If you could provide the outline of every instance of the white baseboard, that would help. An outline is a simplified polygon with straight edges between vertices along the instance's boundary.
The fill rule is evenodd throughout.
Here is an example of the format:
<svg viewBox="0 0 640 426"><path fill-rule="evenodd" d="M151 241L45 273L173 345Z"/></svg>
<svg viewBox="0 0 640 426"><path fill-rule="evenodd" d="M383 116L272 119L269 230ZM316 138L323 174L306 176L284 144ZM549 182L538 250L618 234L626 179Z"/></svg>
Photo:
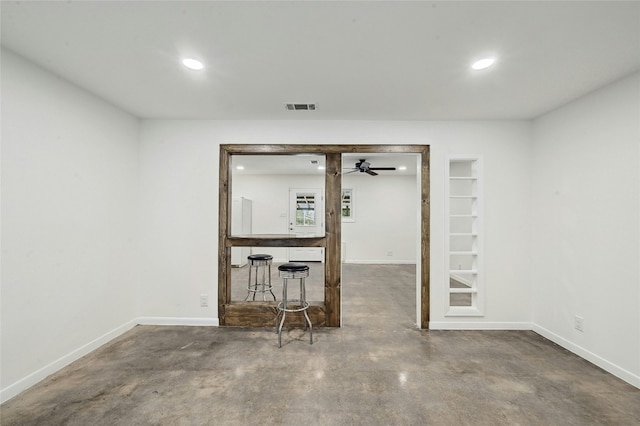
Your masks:
<svg viewBox="0 0 640 426"><path fill-rule="evenodd" d="M110 331L88 343L76 349L10 385L0 390L0 403L3 403L39 382L54 373L124 333L132 328L137 324L134 319Z"/></svg>
<svg viewBox="0 0 640 426"><path fill-rule="evenodd" d="M532 324L528 322L494 322L472 321L429 321L429 329L434 330L532 330Z"/></svg>
<svg viewBox="0 0 640 426"><path fill-rule="evenodd" d="M619 378L640 389L640 376L634 374L619 366L608 361L580 346L538 325L533 324L533 331L553 342L563 347L573 353L583 358Z"/></svg>
<svg viewBox="0 0 640 426"><path fill-rule="evenodd" d="M219 318L201 318L179 317L140 317L135 320L138 325L152 325L175 326L219 326Z"/></svg>

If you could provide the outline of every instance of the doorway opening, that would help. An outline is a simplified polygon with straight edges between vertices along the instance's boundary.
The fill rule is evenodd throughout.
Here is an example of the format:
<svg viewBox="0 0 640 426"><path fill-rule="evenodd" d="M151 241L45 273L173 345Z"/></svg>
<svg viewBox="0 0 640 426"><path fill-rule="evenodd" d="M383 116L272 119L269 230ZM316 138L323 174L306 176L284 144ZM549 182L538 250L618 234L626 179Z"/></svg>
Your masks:
<svg viewBox="0 0 640 426"><path fill-rule="evenodd" d="M289 231L297 237L305 237L322 236L324 233L324 218L323 199L324 197L322 188L289 188ZM324 262L324 248L320 247L293 247L289 249L288 261L292 262Z"/></svg>
<svg viewBox="0 0 640 426"><path fill-rule="evenodd" d="M351 301L354 297L358 302L346 304L350 309L343 311L343 324L368 320L364 317L372 311L368 306L384 306L386 309L376 309L377 320L399 321L409 326L420 324L418 307L420 283L419 259L420 247L420 158L419 154L375 153L346 153L341 156L343 161L342 186L342 279L343 301Z"/></svg>
<svg viewBox="0 0 640 426"><path fill-rule="evenodd" d="M419 252L417 263L419 285L417 289L417 315L420 328L426 329L429 325L429 284L430 280L429 261L429 146L425 145L220 145L219 199L218 318L221 326L266 326L271 324L274 318L275 306L273 302L238 302L231 299L232 272L231 253L235 247L249 247L286 249L293 247L324 248L324 299L312 304L308 312L315 326L340 327L342 312L341 300L341 281L342 277L341 258L342 206L342 154L349 153L373 154L377 153L416 154L419 158L419 206L415 209L419 217ZM248 156L269 156L273 155L296 158L312 155L320 155L325 159L324 178L324 234L319 236L310 235L302 237L290 233L235 235L232 231L232 200L234 196L232 189L232 159Z"/></svg>

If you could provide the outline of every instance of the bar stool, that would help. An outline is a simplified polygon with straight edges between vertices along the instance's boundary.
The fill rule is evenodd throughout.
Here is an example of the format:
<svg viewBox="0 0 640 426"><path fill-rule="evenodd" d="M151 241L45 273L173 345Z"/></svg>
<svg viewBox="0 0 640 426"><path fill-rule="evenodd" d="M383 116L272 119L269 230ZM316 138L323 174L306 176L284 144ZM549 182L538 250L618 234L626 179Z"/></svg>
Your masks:
<svg viewBox="0 0 640 426"><path fill-rule="evenodd" d="M252 294L255 302L256 293L262 293L263 301L266 301L265 293L270 292L275 302L276 297L272 290L271 275L271 267L273 256L266 254L254 254L248 256L249 270L249 275L247 289L248 293L244 301L247 301ZM262 267L262 279L260 283L258 282L259 268ZM255 272L254 281L252 284L252 271L255 267Z"/></svg>
<svg viewBox="0 0 640 426"><path fill-rule="evenodd" d="M278 339L279 347L281 347L281 339L282 329L287 312L303 312L306 321L305 328L308 325L310 337L310 344L313 344L312 329L312 325L307 312L309 304L306 300L305 278L309 276L309 267L301 263L288 263L278 266L279 275L283 280L283 286L282 301L278 303L277 307L278 311L275 319L276 325L276 331L278 334ZM289 279L299 279L300 283L300 296L299 300L288 300L287 295L287 285ZM278 327L278 318L281 314L282 317ZM293 303L290 308L289 302Z"/></svg>

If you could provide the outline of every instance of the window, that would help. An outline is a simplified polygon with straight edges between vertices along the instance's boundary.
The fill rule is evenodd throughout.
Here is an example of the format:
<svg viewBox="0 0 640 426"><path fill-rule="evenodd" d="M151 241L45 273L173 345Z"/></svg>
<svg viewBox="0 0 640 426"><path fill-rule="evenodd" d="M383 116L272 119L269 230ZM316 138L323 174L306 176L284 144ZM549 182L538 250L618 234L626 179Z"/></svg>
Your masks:
<svg viewBox="0 0 640 426"><path fill-rule="evenodd" d="M343 222L355 222L354 199L354 189L342 189L342 197L341 214Z"/></svg>
<svg viewBox="0 0 640 426"><path fill-rule="evenodd" d="M448 280L447 279L446 316L483 316L483 305L484 295L483 291L482 250L482 173L481 160L477 158L449 158L446 165L447 185L446 192L447 196L446 205L446 229L448 234L446 251Z"/></svg>
<svg viewBox="0 0 640 426"><path fill-rule="evenodd" d="M316 226L316 219L315 215L316 211L315 206L315 202L316 202L314 194L298 194L296 198L296 226Z"/></svg>

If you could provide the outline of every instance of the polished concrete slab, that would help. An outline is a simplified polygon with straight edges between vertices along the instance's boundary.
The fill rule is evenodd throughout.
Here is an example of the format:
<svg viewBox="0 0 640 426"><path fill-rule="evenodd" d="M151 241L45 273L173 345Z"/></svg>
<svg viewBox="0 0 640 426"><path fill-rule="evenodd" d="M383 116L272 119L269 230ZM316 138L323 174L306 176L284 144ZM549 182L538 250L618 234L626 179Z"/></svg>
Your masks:
<svg viewBox="0 0 640 426"><path fill-rule="evenodd" d="M626 383L534 333L524 331L421 331L415 328L415 267L408 265L345 265L343 286L344 328L314 330L314 345L309 345L308 335L301 329L288 329L283 335L283 347L279 349L274 329L139 326L2 405L0 423L6 425L252 425L256 424L368 425L640 425L640 390Z"/></svg>

